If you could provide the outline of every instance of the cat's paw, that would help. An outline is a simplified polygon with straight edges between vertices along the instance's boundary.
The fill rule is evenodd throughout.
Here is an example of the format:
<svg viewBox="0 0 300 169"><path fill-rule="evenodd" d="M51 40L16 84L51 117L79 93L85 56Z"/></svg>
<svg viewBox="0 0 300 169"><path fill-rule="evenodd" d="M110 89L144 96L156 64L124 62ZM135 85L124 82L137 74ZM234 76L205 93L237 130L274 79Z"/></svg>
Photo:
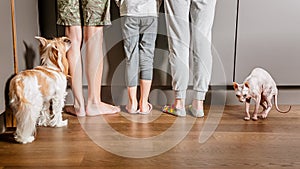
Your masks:
<svg viewBox="0 0 300 169"><path fill-rule="evenodd" d="M268 113L264 111L258 114L259 118L264 119L266 119L268 115Z"/></svg>
<svg viewBox="0 0 300 169"><path fill-rule="evenodd" d="M253 116L252 119L253 121L257 121L258 120L257 116Z"/></svg>
<svg viewBox="0 0 300 169"><path fill-rule="evenodd" d="M250 117L244 117L245 122L246 121L249 121L250 119Z"/></svg>
<svg viewBox="0 0 300 169"><path fill-rule="evenodd" d="M266 113L262 113L261 116L262 119L266 119L268 114Z"/></svg>

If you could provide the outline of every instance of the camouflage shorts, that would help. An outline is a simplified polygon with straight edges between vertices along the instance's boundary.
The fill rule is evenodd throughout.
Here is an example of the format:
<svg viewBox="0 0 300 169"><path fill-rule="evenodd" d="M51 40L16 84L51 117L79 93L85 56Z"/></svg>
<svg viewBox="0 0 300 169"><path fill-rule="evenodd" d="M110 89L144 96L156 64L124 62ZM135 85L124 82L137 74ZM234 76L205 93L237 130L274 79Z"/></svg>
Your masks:
<svg viewBox="0 0 300 169"><path fill-rule="evenodd" d="M94 26L109 25L111 24L110 15L110 0L57 0L57 12L58 16L57 23L58 25L71 26Z"/></svg>

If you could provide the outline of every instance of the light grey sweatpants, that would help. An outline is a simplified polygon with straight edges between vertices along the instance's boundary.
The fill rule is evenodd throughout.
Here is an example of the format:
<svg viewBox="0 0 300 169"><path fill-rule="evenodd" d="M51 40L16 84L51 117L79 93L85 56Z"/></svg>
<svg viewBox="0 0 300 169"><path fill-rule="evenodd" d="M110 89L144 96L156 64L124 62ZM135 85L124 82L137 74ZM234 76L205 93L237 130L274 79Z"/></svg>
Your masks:
<svg viewBox="0 0 300 169"><path fill-rule="evenodd" d="M140 70L140 79L145 80L152 80L153 76L153 60L154 56L155 44L157 33L157 17L142 17L126 16L121 17L122 27L122 32L124 45L124 49L126 56L126 68L125 77L127 86L132 87L138 85L138 79L139 81L138 75Z"/></svg>
<svg viewBox="0 0 300 169"><path fill-rule="evenodd" d="M167 27L169 46L169 61L171 66L172 82L173 89L175 92L175 97L182 99L186 98L186 90L188 85L190 68L189 67L189 57L192 57L193 63L193 84L194 94L193 98L197 100L205 100L205 96L210 82L212 69L211 39L212 29L214 19L216 0L165 0L166 23Z"/></svg>

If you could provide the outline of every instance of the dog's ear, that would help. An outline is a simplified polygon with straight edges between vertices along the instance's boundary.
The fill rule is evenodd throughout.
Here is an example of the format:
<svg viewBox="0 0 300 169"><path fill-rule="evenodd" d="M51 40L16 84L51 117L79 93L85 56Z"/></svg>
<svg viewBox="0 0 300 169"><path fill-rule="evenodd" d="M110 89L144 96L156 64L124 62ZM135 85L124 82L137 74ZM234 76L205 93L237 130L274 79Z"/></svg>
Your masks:
<svg viewBox="0 0 300 169"><path fill-rule="evenodd" d="M66 43L71 44L71 40L67 37L61 37L62 41Z"/></svg>
<svg viewBox="0 0 300 169"><path fill-rule="evenodd" d="M66 45L66 51L68 51L70 49L71 45L71 40L67 37L61 37L61 39Z"/></svg>
<svg viewBox="0 0 300 169"><path fill-rule="evenodd" d="M238 83L234 82L233 82L233 86L234 90L238 89L238 85L239 87Z"/></svg>
<svg viewBox="0 0 300 169"><path fill-rule="evenodd" d="M44 46L47 44L47 39L43 38L44 37L35 36L36 39L39 40L41 45Z"/></svg>

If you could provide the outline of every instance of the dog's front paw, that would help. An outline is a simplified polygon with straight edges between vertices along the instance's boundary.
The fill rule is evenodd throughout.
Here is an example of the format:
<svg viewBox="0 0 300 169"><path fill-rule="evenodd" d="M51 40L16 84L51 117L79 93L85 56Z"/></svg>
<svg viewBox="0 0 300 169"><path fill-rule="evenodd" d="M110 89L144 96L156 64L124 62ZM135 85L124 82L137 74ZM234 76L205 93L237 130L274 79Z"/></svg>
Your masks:
<svg viewBox="0 0 300 169"><path fill-rule="evenodd" d="M27 143L30 143L34 141L35 140L34 136L30 136L27 140Z"/></svg>
<svg viewBox="0 0 300 169"><path fill-rule="evenodd" d="M35 140L34 136L31 136L27 138L22 138L18 136L15 136L15 140L20 143L25 144L33 142Z"/></svg>
<svg viewBox="0 0 300 169"><path fill-rule="evenodd" d="M42 120L38 120L37 122L37 126L47 127L48 125L47 121L43 120L42 122Z"/></svg>
<svg viewBox="0 0 300 169"><path fill-rule="evenodd" d="M56 125L56 127L60 127L67 126L68 122L68 120L64 120L60 122Z"/></svg>

